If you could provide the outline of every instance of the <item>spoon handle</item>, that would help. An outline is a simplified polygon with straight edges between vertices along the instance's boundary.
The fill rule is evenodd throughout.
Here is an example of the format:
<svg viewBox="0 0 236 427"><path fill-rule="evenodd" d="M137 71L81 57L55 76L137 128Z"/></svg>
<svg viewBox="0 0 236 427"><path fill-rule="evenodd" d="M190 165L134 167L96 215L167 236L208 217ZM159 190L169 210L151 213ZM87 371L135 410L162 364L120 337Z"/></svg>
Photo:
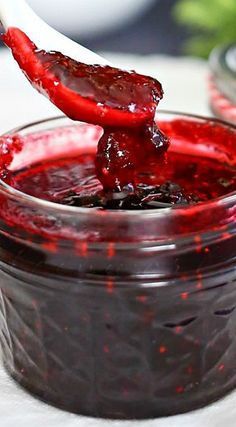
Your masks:
<svg viewBox="0 0 236 427"><path fill-rule="evenodd" d="M10 27L17 27L24 31L30 27L31 27L31 21L36 19L41 20L33 11L28 5L25 0L0 0L0 19L6 31Z"/></svg>
<svg viewBox="0 0 236 427"><path fill-rule="evenodd" d="M101 57L95 53L68 38L55 30L43 21L30 7L25 0L0 0L0 20L2 23L5 30L11 27L16 27L25 32L34 43L41 49L58 51L80 62L83 62L87 64L92 64L109 65L109 62L105 58Z"/></svg>

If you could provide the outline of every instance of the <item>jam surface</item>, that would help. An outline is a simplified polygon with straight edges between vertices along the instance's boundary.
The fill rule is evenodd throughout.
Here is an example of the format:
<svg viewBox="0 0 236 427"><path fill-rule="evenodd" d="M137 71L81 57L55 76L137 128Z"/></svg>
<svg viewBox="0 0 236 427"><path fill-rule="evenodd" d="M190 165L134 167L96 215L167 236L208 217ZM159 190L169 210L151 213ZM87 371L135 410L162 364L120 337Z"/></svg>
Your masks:
<svg viewBox="0 0 236 427"><path fill-rule="evenodd" d="M236 190L236 171L235 160L232 153L227 156L227 147L230 148L232 136L225 127L217 125L213 122L207 125L196 121L188 120L173 120L175 121L159 123L164 132L168 132L171 137L171 146L161 163L150 160L148 164L143 160L142 150L136 155L140 165L132 172L135 185L130 184L122 186L121 191L105 191L97 177L96 164L98 157L95 143L93 150L86 150L82 135L78 143L82 148L82 152L77 156L48 160L48 153L45 153L45 160L12 173L6 175L5 180L16 189L33 196L57 203L83 207L95 207L107 209L149 209L162 208L175 205L185 205L208 201L232 192ZM20 144L15 139L12 143L12 150L16 149ZM197 143L204 136L205 145ZM9 152L4 160L9 161ZM215 143L215 152L211 150ZM112 167L116 165L115 157ZM196 141L193 145L193 134ZM208 141L212 144L208 146ZM223 151L223 145L226 152Z"/></svg>

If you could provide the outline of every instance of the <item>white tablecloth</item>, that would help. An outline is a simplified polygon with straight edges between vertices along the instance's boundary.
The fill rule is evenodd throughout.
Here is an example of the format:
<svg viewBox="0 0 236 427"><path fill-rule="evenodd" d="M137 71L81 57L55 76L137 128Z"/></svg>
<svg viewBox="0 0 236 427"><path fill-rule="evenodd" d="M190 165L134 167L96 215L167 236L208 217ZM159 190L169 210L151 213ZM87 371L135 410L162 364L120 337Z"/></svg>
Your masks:
<svg viewBox="0 0 236 427"><path fill-rule="evenodd" d="M40 402L27 394L10 379L0 365L0 427L104 427L108 426L115 427L130 427L138 425L142 427L236 427L236 393L233 393L224 399L202 410L184 415L162 419L147 421L135 422L107 421L81 417L58 410ZM144 57L116 55L106 55L117 65L134 69L140 72L157 77L163 84L165 91L165 99L161 104L161 108L209 115L206 84L207 74L207 65L203 62L197 60L181 58L177 59L160 56ZM2 51L0 55L0 132L6 131L16 126L35 120L58 114L58 110L45 99L33 90L19 71L7 51Z"/></svg>

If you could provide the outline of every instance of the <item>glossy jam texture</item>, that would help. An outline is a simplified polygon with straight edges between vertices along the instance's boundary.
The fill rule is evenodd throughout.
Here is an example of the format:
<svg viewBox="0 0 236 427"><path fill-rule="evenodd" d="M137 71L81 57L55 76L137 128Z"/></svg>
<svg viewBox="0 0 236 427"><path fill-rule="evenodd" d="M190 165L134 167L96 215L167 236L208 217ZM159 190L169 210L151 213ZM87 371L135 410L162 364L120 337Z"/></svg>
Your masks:
<svg viewBox="0 0 236 427"><path fill-rule="evenodd" d="M96 165L96 175L102 184L105 191L121 191L124 186L131 185L135 188L140 183L139 174L143 167L147 173L150 166L155 163L156 169L161 170L166 160L166 152L169 146L169 140L159 129L153 121L145 127L137 131L122 129L106 129L102 137L99 141L95 163Z"/></svg>
<svg viewBox="0 0 236 427"><path fill-rule="evenodd" d="M75 120L80 120L103 126L104 134L98 146L98 153L96 165L97 175L105 190L121 190L124 185L135 185L134 176L135 169L139 167L140 159L146 153L142 161L149 162L150 157L154 158L162 164L163 154L168 148L169 144L168 138L161 133L154 121L156 108L163 95L162 85L153 78L107 66L93 65L88 65L76 61L58 52L47 52L43 50L38 50L35 44L21 31L15 28L10 28L4 37L5 43L10 47L17 62L32 84L37 90L45 95L64 112L71 118Z"/></svg>
<svg viewBox="0 0 236 427"><path fill-rule="evenodd" d="M46 52L42 50L36 52L36 56L43 65L45 72L53 74L58 82L79 95L101 105L114 109L129 111L133 114L143 111L152 114L163 95L161 84L150 77L145 76L132 72L125 71L110 66L88 65L76 61L58 52Z"/></svg>
<svg viewBox="0 0 236 427"><path fill-rule="evenodd" d="M7 179L8 175L8 168L11 164L14 158L14 155L21 151L22 147L22 140L16 135L14 136L8 136L0 138L0 149L1 153L0 160L0 178Z"/></svg>
<svg viewBox="0 0 236 427"><path fill-rule="evenodd" d="M225 127L211 122L207 124L190 120L174 120L160 123L162 130L169 133L171 141L170 149L163 157L162 163L156 161L150 155L148 164L145 160L141 149L136 151L138 166L133 170L127 166L126 177L129 172L136 185L129 184L114 192L110 190L105 191L97 178L96 169L99 154L96 153L96 142L93 147L86 151L86 146L83 142L83 134L78 142L81 150L79 154L69 158L49 159L46 151L44 159L40 162L7 175L7 182L15 188L23 192L39 198L73 206L96 207L107 209L147 209L160 208L170 205L184 205L207 201L223 196L236 190L236 159L233 153L232 143L235 135ZM119 157L115 157L111 165L114 168Z"/></svg>
<svg viewBox="0 0 236 427"><path fill-rule="evenodd" d="M132 72L128 72L108 66L88 65L76 61L58 52L47 52L39 49L23 32L16 28L10 28L3 37L4 41L11 49L14 56L20 67L34 87L46 96L62 110L65 114L73 119L104 126L129 127L135 127L145 125L147 121L153 119L157 104L163 96L162 85L155 79Z"/></svg>
<svg viewBox="0 0 236 427"><path fill-rule="evenodd" d="M126 200L120 205L127 208L135 206L139 208L155 203L182 204L196 203L218 197L235 189L235 163L230 157L230 150L227 158L219 158L219 147L225 137L220 126L215 126L211 123L203 126L179 121L178 126L183 127L181 137L178 143L178 152L184 155L173 161L173 155L168 150L170 143L168 136L175 136L173 127L164 126L161 131L154 121L156 108L163 95L162 85L156 80L133 72L129 72L107 66L89 65L78 62L57 52L48 52L41 50L19 29L10 28L4 37L5 43L12 49L13 55L28 78L35 87L44 94L71 118L102 125L105 131L98 143L97 155L91 160L91 166L95 165L94 173L103 187L103 192L84 195L95 199L89 201L89 206L108 206L107 194L119 193L118 200ZM207 148L206 158L196 151L186 152L184 141L188 139ZM73 191L73 186L69 195L65 195L69 204L73 204L81 195ZM46 175L50 175L50 165L43 165ZM40 198L46 190L42 188ZM211 164L213 158L216 165ZM66 178L68 172L64 171Z"/></svg>

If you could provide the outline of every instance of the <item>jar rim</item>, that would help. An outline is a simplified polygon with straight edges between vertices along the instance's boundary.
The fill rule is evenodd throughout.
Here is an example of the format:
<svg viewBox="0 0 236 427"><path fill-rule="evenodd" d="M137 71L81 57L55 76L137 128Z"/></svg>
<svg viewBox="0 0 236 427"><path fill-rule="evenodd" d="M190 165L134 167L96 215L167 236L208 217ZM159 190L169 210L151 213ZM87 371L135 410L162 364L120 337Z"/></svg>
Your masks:
<svg viewBox="0 0 236 427"><path fill-rule="evenodd" d="M123 218L124 216L133 217L149 217L153 218L162 216L183 215L183 214L194 210L199 212L199 214L207 209L217 205L226 205L229 203L236 202L236 190L223 196L205 202L201 202L195 205L184 206L174 206L160 209L140 210L135 211L117 210L106 210L106 215L119 217ZM86 213L91 216L96 215L101 212L101 208L88 208L63 205L53 202L40 199L22 192L12 187L0 179L0 185L4 190L6 192L12 196L15 195L18 200L33 204L37 207L45 208L49 208L55 212L73 215L84 214ZM183 117L213 122L236 130L236 125L230 123L226 121L215 118L188 113L184 113L176 111L162 110L158 110L157 115L166 115ZM49 124L58 120L67 119L66 116L61 115L32 122L28 124L17 127L3 134L2 137L12 135L30 129L30 128L38 125Z"/></svg>

